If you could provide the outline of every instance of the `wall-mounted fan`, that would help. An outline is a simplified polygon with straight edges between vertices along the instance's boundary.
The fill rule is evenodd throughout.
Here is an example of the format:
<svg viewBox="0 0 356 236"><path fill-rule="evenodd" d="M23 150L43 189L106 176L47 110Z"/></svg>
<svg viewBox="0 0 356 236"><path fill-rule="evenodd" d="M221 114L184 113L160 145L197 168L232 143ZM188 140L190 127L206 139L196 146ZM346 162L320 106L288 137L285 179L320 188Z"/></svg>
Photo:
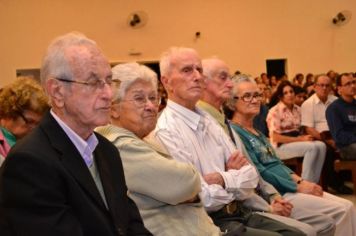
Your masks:
<svg viewBox="0 0 356 236"><path fill-rule="evenodd" d="M338 25L336 26L341 26L346 24L350 21L352 16L352 12L347 10L346 10L339 12L332 20L333 24Z"/></svg>
<svg viewBox="0 0 356 236"><path fill-rule="evenodd" d="M141 11L135 11L137 12L132 12L128 17L127 24L132 28L140 28L146 25L148 20L148 16L145 12Z"/></svg>

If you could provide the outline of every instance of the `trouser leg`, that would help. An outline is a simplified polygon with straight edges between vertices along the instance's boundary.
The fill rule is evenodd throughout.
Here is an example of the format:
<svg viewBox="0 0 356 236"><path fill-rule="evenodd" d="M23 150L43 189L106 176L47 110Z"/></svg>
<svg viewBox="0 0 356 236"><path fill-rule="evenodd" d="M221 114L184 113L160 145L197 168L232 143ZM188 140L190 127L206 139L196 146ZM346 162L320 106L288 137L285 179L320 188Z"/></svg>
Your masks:
<svg viewBox="0 0 356 236"><path fill-rule="evenodd" d="M251 214L246 215L241 217L241 213L237 212L234 214L228 214L221 210L216 212L210 213L209 214L215 225L217 225L223 233L224 236L234 236L238 235L249 236L279 236L283 235L281 234L263 229L258 226L257 218L251 218L251 225L254 225L254 227L249 227L246 225L250 218Z"/></svg>
<svg viewBox="0 0 356 236"><path fill-rule="evenodd" d="M288 236L307 235L300 231L300 230L288 225L284 224L284 223L267 217L256 213L253 213L249 218L247 222L246 221L246 226L248 226L252 228L256 228L273 232L278 233L284 236Z"/></svg>

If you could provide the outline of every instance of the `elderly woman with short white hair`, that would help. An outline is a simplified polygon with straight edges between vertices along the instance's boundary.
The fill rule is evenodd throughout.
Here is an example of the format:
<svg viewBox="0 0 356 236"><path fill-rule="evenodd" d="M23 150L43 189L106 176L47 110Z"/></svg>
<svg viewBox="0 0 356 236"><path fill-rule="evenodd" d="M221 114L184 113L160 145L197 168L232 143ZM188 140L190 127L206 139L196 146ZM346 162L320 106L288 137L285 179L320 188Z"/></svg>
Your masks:
<svg viewBox="0 0 356 236"><path fill-rule="evenodd" d="M327 221L332 221L336 226L335 236L356 235L356 212L352 202L322 191L321 187L316 184L303 179L288 168L284 164L279 158L274 148L266 136L253 126L253 118L259 114L262 97L259 89L253 80L249 77L245 75L239 75L232 78L234 85L232 93L232 97L228 102L228 106L233 112L231 123L232 130L239 135L252 161L265 181L269 182L280 192L284 199L288 201L294 206L291 215L292 218L302 221L311 225L318 231L318 235L329 235L333 232L329 228Z"/></svg>
<svg viewBox="0 0 356 236"><path fill-rule="evenodd" d="M111 125L97 128L97 131L113 142L119 150L123 163L125 176L130 196L138 206L146 227L155 235L219 235L220 231L213 223L205 211L198 196L200 189L200 180L199 173L189 164L174 161L159 144L151 140L149 145L142 139L153 130L157 122L159 100L157 88L157 78L155 73L145 66L134 63L116 65L112 70L115 83L113 87L113 99L111 111Z"/></svg>

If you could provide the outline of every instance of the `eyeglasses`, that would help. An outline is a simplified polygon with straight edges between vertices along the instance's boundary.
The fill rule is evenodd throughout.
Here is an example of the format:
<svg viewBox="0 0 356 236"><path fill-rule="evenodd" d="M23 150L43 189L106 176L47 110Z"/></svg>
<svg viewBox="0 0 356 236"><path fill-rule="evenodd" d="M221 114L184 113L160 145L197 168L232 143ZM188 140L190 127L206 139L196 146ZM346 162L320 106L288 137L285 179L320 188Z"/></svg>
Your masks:
<svg viewBox="0 0 356 236"><path fill-rule="evenodd" d="M342 86L348 87L352 85L356 85L356 80L351 80L353 81L350 81L346 83L343 85Z"/></svg>
<svg viewBox="0 0 356 236"><path fill-rule="evenodd" d="M323 88L328 88L332 85L328 84L315 84L315 85L320 87Z"/></svg>
<svg viewBox="0 0 356 236"><path fill-rule="evenodd" d="M54 78L57 80L64 82L71 83L75 83L85 85L89 87L92 91L96 91L100 89L100 90L104 88L105 84L109 85L111 88L111 86L113 82L117 82L118 81L114 80L110 77L111 78L106 78L105 80L97 79L92 79L88 81L72 80L61 78Z"/></svg>
<svg viewBox="0 0 356 236"><path fill-rule="evenodd" d="M254 99L258 100L256 101L261 101L263 97L263 94L261 93L245 93L244 95L239 97L240 96L235 96L232 98L236 99L240 99L245 102L250 102Z"/></svg>
<svg viewBox="0 0 356 236"><path fill-rule="evenodd" d="M154 105L156 106L160 105L161 100L159 96L155 95L149 96L147 97L143 95L138 95L140 96L136 96L132 99L126 100L121 100L124 101L133 102L136 107L141 108L145 107L148 101Z"/></svg>

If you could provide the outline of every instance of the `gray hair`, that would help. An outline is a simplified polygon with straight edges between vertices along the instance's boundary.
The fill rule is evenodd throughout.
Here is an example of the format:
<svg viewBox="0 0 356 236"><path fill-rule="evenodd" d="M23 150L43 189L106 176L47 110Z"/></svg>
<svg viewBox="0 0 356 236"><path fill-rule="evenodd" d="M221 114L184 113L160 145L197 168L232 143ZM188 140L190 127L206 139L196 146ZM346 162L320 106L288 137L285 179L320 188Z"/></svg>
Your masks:
<svg viewBox="0 0 356 236"><path fill-rule="evenodd" d="M216 71L214 69L216 68L213 66L215 62L219 61L223 62L219 58L214 56L214 57L209 58L202 60L203 73L206 79L212 79L213 76Z"/></svg>
<svg viewBox="0 0 356 236"><path fill-rule="evenodd" d="M72 79L73 75L70 64L69 65L68 59L65 54L67 48L75 46L88 45L86 46L96 47L96 42L87 38L84 34L77 32L72 32L58 37L53 40L47 49L47 51L42 61L41 72L41 82L43 86L48 78L59 78Z"/></svg>
<svg viewBox="0 0 356 236"><path fill-rule="evenodd" d="M251 83L256 84L255 80L249 75L243 74L237 74L239 75L234 75L232 78L233 85L234 85L231 95L231 97L227 100L226 105L230 110L234 111L236 110L235 107L236 99L233 98L238 94L237 88L239 88L236 86L242 83Z"/></svg>
<svg viewBox="0 0 356 236"><path fill-rule="evenodd" d="M126 63L117 65L112 68L112 77L114 82L113 91L113 97L112 101L120 101L124 98L127 91L134 83L140 80L143 81L150 82L157 92L157 74L152 70L145 65L141 65L135 62L132 63Z"/></svg>
<svg viewBox="0 0 356 236"><path fill-rule="evenodd" d="M325 74L317 74L316 76L315 74L314 81L315 84L318 83L319 78L323 77L327 77L329 80L330 81L331 81L330 77Z"/></svg>
<svg viewBox="0 0 356 236"><path fill-rule="evenodd" d="M184 52L192 52L198 54L196 50L191 48L179 47L172 47L167 50L168 51L163 52L161 56L159 65L161 76L166 76L170 75L173 65L173 64L172 60L174 56L181 54Z"/></svg>

